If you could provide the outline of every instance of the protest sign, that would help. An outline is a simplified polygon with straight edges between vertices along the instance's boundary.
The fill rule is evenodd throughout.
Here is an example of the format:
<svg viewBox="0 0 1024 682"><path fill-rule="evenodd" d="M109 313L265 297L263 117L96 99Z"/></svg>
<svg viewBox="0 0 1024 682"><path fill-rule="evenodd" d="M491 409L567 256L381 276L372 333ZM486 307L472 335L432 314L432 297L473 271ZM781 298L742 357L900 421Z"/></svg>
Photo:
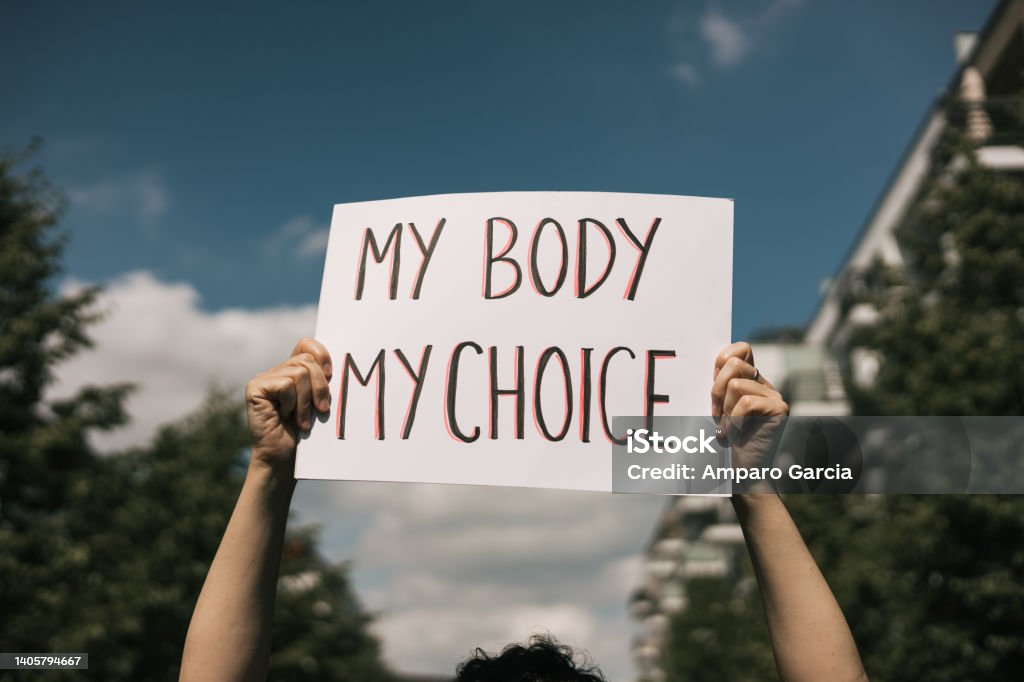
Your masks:
<svg viewBox="0 0 1024 682"><path fill-rule="evenodd" d="M581 192L509 192L430 196L336 205L333 214L315 335L333 355L332 405L300 444L296 466L297 478L456 483L594 490L612 490L611 460L614 416L707 414L714 356L730 339L732 256L732 200L680 196Z"/></svg>

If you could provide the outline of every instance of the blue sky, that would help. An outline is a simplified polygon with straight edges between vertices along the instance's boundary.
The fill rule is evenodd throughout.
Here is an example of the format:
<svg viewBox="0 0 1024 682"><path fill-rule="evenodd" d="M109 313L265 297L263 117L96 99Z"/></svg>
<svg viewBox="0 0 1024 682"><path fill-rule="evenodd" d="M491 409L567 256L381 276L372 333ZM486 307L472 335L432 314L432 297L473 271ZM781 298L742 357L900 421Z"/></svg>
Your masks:
<svg viewBox="0 0 1024 682"><path fill-rule="evenodd" d="M158 424L194 410L210 380L240 386L253 372L275 364L298 336L312 332L327 223L334 203L446 192L564 189L725 196L735 202L734 335L739 338L764 325L803 324L815 309L820 281L835 272L929 105L955 72L952 38L956 30L980 28L995 1L696 0L691 2L368 2L360 4L272 3L84 3L10 0L0 5L0 147L21 147L36 135L47 143L37 159L68 197L66 270L73 280L107 282L107 316L92 329L97 345L60 368L58 392L87 383L139 382L128 407L134 421L105 444L113 448L146 442ZM642 577L644 545L663 502L660 498L528 489L302 481L295 501L299 520L321 525L324 552L333 559L352 559L355 588L374 612L387 659L400 670L447 672L476 644L494 649L540 629L591 651L612 680L630 677L628 595Z"/></svg>
<svg viewBox="0 0 1024 682"><path fill-rule="evenodd" d="M446 192L535 189L576 189L726 196L736 199L736 259L734 329L739 337L762 325L805 322L815 307L819 282L835 271L929 103L953 74L952 32L980 27L994 3L934 1L857 3L763 0L756 2L380 2L355 4L5 3L0 11L0 87L7 96L0 119L0 145L17 147L38 134L48 143L39 161L73 200L65 224L74 234L66 259L70 274L95 281L138 269L196 286L207 309L315 302L322 265L316 239L336 202Z"/></svg>

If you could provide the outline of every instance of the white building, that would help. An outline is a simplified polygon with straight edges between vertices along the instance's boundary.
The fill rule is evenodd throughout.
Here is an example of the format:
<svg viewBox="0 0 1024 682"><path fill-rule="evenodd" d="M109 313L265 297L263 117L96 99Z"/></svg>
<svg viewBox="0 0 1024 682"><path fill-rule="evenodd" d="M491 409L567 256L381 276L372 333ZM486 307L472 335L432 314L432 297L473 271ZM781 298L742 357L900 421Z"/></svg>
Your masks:
<svg viewBox="0 0 1024 682"><path fill-rule="evenodd" d="M959 125L980 145L979 162L1009 172L1024 172L1024 149L1019 129L1008 127L1013 109L1023 106L1020 97L1024 87L1024 0L1002 0L981 32L955 35L956 70L946 90L931 105L902 160L881 193L838 275L830 282L801 340L753 343L758 366L785 395L794 415L831 416L849 414L843 379L870 385L878 368L878 359L864 349L851 348L850 337L858 325L871 324L876 317L874 309L864 304L845 309L841 303L850 286L855 286L859 273L878 259L887 265L901 267L904 259L894 233L920 195L931 161L931 152L946 126ZM696 575L735 576L736 558L742 550L742 536L728 501L721 498L681 497L670 499L657 522L648 547L644 578L631 597L630 611L642 624L642 633L635 638L633 652L643 680L654 682L665 678L659 666L671 616L686 608L686 581ZM955 112L957 120L947 120L949 110Z"/></svg>
<svg viewBox="0 0 1024 682"><path fill-rule="evenodd" d="M851 335L856 326L872 323L876 312L865 303L844 311L841 303L850 286L855 286L859 273L877 260L889 266L902 267L903 257L894 233L919 197L931 162L931 153L943 130L952 123L963 126L968 136L982 145L978 152L978 161L990 167L1011 172L1024 170L1024 151L1018 129L1009 127L1015 109L1019 112L1024 81L1024 0L1005 0L997 6L981 33L959 33L955 37L956 70L946 90L935 100L919 126L904 156L879 197L838 275L832 280L807 328L804 339L806 345L830 349L846 376L858 383L870 384L878 367L876 358L863 350L848 347ZM947 119L950 104L961 120L952 122Z"/></svg>

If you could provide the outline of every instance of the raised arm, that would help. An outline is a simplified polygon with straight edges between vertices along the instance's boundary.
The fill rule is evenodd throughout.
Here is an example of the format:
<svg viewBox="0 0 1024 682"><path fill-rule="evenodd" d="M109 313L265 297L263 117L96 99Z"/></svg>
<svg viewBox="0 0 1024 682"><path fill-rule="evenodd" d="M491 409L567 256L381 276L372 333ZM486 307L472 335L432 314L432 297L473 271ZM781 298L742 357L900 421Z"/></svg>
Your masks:
<svg viewBox="0 0 1024 682"><path fill-rule="evenodd" d="M301 340L287 361L253 378L246 387L247 418L252 438L252 455L243 488L198 599L185 642L180 678L183 682L253 680L265 680L269 661L274 602L288 511L294 486L294 456L300 430L311 427L314 411L327 411L330 399L327 381L331 373L331 358L323 346L310 338Z"/></svg>
<svg viewBox="0 0 1024 682"><path fill-rule="evenodd" d="M773 650L780 677L784 682L825 680L843 682L867 679L855 642L843 614L830 589L779 497L773 494L734 495L733 504L739 518L760 589L770 633Z"/></svg>
<svg viewBox="0 0 1024 682"><path fill-rule="evenodd" d="M783 682L856 681L867 679L854 639L840 607L780 498L774 493L733 495L732 501L741 525L761 593L777 668ZM738 343L724 348L716 360L712 399L712 415L718 417L780 417L788 414L788 407L781 396L755 368L750 344ZM756 448L746 448L736 465L753 466L757 464Z"/></svg>

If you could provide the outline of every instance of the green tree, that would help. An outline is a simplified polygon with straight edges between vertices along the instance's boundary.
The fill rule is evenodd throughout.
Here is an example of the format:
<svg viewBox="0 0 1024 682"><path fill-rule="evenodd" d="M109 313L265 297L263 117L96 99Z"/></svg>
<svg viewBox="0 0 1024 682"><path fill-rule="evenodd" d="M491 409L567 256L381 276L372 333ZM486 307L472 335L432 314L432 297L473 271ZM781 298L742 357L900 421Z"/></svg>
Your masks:
<svg viewBox="0 0 1024 682"><path fill-rule="evenodd" d="M845 306L867 303L878 311L878 323L860 329L853 344L876 352L882 360L877 378L868 389L850 385L850 395L856 415L1024 415L1024 275L1024 177L1021 173L997 171L979 163L973 145L951 126L934 151L932 169L921 194L897 232L906 267L894 268L877 264L851 282Z"/></svg>
<svg viewBox="0 0 1024 682"><path fill-rule="evenodd" d="M1024 415L1024 202L1024 175L985 167L956 124L963 114L953 105L948 112L952 123L934 151L931 173L897 235L906 266L897 270L876 264L851 284L847 305L869 303L879 312L877 322L857 332L853 344L876 352L881 362L876 381L869 387L849 386L855 413L903 415ZM794 513L843 603L873 680L912 680L1015 679L1024 663L1024 549L1017 538L1024 536L1024 499L1018 497L950 496L888 496L875 500L842 499L833 503L832 524L822 519L819 499L793 500ZM1022 111L1017 109L1016 131L1024 130Z"/></svg>
<svg viewBox="0 0 1024 682"><path fill-rule="evenodd" d="M962 112L952 107L948 115L952 123L935 149L930 174L897 234L906 267L890 268L878 263L847 281L846 307L867 303L878 312L877 321L857 332L852 345L876 352L882 364L871 387L847 386L856 415L1022 415L1024 406L1024 174L993 170L977 162L974 145L958 131ZM845 612L872 680L927 680L938 682L983 679L1018 679L1024 666L1024 531L1024 498L1017 496L888 496L872 498L792 494L785 501ZM727 641L733 613L761 613L756 592L745 596L720 586L709 591L710 603L676 617L672 631L685 633L703 619L709 641ZM693 670L702 653L688 654L682 639L666 661L670 680L700 680ZM734 646L712 648L725 667L732 652L744 652L748 645L738 640ZM1018 115L1016 131L1024 130Z"/></svg>
<svg viewBox="0 0 1024 682"><path fill-rule="evenodd" d="M846 306L868 303L878 311L877 322L858 331L853 344L876 352L881 361L879 375L870 387L849 386L856 414L979 415L1019 415L1024 413L1024 203L1024 176L990 169L978 162L974 146L952 125L935 149L930 177L897 233L906 267L895 269L876 264L850 284ZM1012 679L1024 661L1024 553L1017 538L1024 536L1024 500L1018 497L966 496L890 496L874 500L839 499L826 503L816 498L791 499L791 508L843 604L873 679ZM951 107L950 118L955 123L960 112Z"/></svg>
<svg viewBox="0 0 1024 682"><path fill-rule="evenodd" d="M859 645L865 665L873 680L923 679L945 681L972 679L1016 679L1024 654L1024 582L1024 555L1016 540L1024 530L1024 518L1018 498L995 496L890 496L875 498L809 495L788 497L787 503L839 601Z"/></svg>
<svg viewBox="0 0 1024 682"><path fill-rule="evenodd" d="M245 475L248 434L241 404L216 391L194 415L161 430L151 445L105 461L83 485L81 512L96 520L89 540L91 567L102 569L90 574L88 586L94 597L77 619L83 626L66 630L67 643L89 652L111 679L176 679L186 629L198 594ZM380 662L377 642L366 632L369 620L350 589L346 567L328 563L318 554L316 534L306 527L290 532L284 552L275 618L274 645L270 678L276 680L385 680L389 677Z"/></svg>
<svg viewBox="0 0 1024 682"><path fill-rule="evenodd" d="M693 578L686 582L687 609L672 617L663 665L669 680L685 680L689 682L716 682L723 679L732 682L758 682L774 677L775 670L766 623L749 561L745 560L744 578L710 576Z"/></svg>
<svg viewBox="0 0 1024 682"><path fill-rule="evenodd" d="M88 387L66 401L45 400L58 363L90 344L86 332L97 290L93 288L62 296L53 289L66 236L55 231L62 203L37 170L19 176L15 167L25 154L0 158L0 537L0 650L12 652L89 652L92 675L107 680L175 680L190 614L241 485L246 465L248 437L241 404L216 391L193 416L162 429L150 445L114 455L99 456L89 447L88 432L123 424L128 386ZM315 532L301 528L289 534L278 598L271 677L276 680L389 680L379 659L379 646L367 630L369 619L350 589L346 567L329 563L319 555ZM24 680L79 679L78 673L32 671Z"/></svg>
<svg viewBox="0 0 1024 682"><path fill-rule="evenodd" d="M63 607L69 603L86 554L75 536L79 520L69 503L82 474L97 462L85 436L90 429L110 428L124 422L123 401L127 387L86 388L68 400L45 402L44 393L53 382L55 365L89 344L84 329L93 318L89 311L97 292L93 287L60 297L52 290L66 236L54 230L63 207L60 198L37 170L19 175L14 168L32 152L35 145L24 152L0 155L0 548L0 602L3 606L0 635L4 651L51 651L49 637L63 628Z"/></svg>

